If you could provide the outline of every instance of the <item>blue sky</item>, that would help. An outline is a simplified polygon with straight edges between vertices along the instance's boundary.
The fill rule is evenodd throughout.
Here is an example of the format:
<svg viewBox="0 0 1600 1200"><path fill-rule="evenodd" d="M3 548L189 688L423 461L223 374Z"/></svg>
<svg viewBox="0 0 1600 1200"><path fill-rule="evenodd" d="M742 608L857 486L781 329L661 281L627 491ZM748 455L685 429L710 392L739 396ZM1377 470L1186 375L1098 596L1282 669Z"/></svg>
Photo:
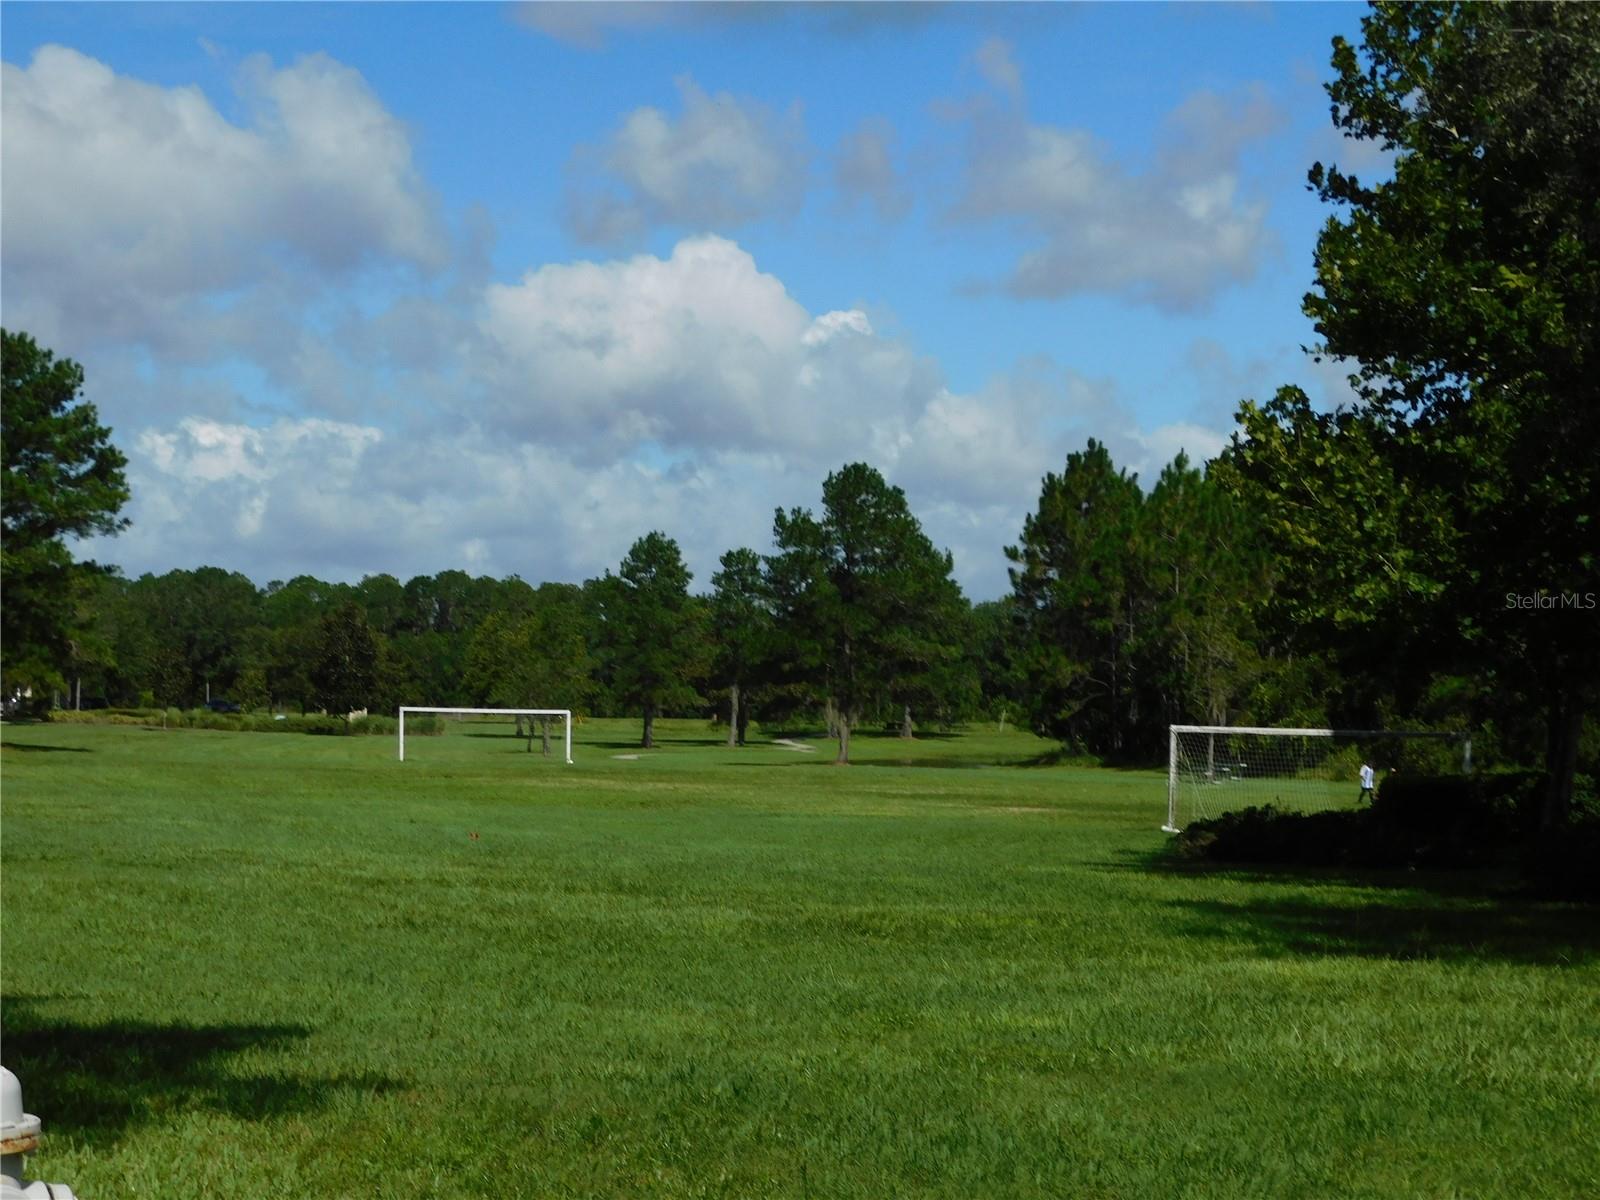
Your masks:
<svg viewBox="0 0 1600 1200"><path fill-rule="evenodd" d="M89 393L130 459L132 528L87 550L133 574L214 563L266 580L464 569L536 580L598 575L652 527L678 539L701 586L726 548L768 548L773 507L817 504L823 475L848 461L868 460L899 484L975 599L1006 590L1003 548L1037 499L1040 478L1092 435L1148 482L1179 448L1205 459L1225 441L1238 401L1295 381L1324 404L1343 398L1341 371L1299 353L1313 335L1299 309L1323 212L1303 181L1318 158L1381 171L1381 157L1334 136L1321 86L1334 34L1357 38L1362 9L1352 5L79 5L10 3L0 9L3 320L85 364Z"/></svg>

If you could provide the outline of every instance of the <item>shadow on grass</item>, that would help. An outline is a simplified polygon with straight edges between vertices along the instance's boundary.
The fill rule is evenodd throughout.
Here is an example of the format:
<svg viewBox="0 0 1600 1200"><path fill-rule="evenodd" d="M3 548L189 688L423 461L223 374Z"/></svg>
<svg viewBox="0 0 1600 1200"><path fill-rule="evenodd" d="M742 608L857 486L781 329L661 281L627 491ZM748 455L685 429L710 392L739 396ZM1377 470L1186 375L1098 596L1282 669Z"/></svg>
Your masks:
<svg viewBox="0 0 1600 1200"><path fill-rule="evenodd" d="M35 997L4 998L4 1061L22 1080L29 1111L41 1114L46 1128L99 1146L114 1143L135 1126L188 1110L214 1111L240 1120L256 1120L324 1108L339 1092L382 1093L402 1086L395 1081L367 1074L320 1076L301 1070L251 1075L234 1073L227 1065L228 1057L254 1047L277 1048L309 1036L311 1029L296 1025L158 1025L119 1021L84 1024L44 1016Z"/></svg>
<svg viewBox="0 0 1600 1200"><path fill-rule="evenodd" d="M1016 761L999 761L986 757L946 756L917 759L896 759L892 758L861 760L852 760L851 765L866 767L922 768L964 770L1022 765Z"/></svg>
<svg viewBox="0 0 1600 1200"><path fill-rule="evenodd" d="M1242 902L1174 901L1173 905L1191 917L1184 930L1192 936L1248 937L1270 954L1341 955L1404 960L1474 960L1562 966L1580 965L1600 958L1600 928L1593 911L1570 905L1550 905L1506 900L1465 904L1425 898L1412 902L1400 900L1344 905L1280 899Z"/></svg>
<svg viewBox="0 0 1600 1200"><path fill-rule="evenodd" d="M653 738L652 751L672 747L693 747L703 749L726 749L725 742L717 739L686 737L665 737L658 735ZM627 739L585 739L575 743L575 748L586 748L648 752L638 737Z"/></svg>
<svg viewBox="0 0 1600 1200"><path fill-rule="evenodd" d="M1116 861L1096 864L1100 869L1177 877L1203 878L1212 876L1255 884L1413 891L1461 899L1515 899L1517 881L1514 872L1501 868L1446 870L1417 870L1395 867L1390 868L1226 862L1180 857L1167 846L1153 852L1133 850L1119 851Z"/></svg>
<svg viewBox="0 0 1600 1200"><path fill-rule="evenodd" d="M991 756L946 755L923 758L905 758L883 757L866 759L853 757L846 766L869 768L902 768L964 770L987 769L1027 769L1062 764L1052 756L997 760ZM749 767L799 766L809 760L814 764L821 761L834 766L835 747L827 743L818 743L814 754L797 753L798 761L790 763L734 763L726 765ZM752 743L749 748L781 750L785 747Z"/></svg>
<svg viewBox="0 0 1600 1200"><path fill-rule="evenodd" d="M64 753L92 753L92 749L85 747L72 747L42 744L22 743L7 741L0 743L0 748L9 751Z"/></svg>
<svg viewBox="0 0 1600 1200"><path fill-rule="evenodd" d="M1182 930L1187 936L1251 941L1271 955L1352 956L1398 960L1492 961L1553 966L1581 965L1600 959L1600 911L1589 905L1531 900L1512 891L1515 877L1503 870L1421 871L1190 863L1163 851L1152 854L1129 851L1121 862L1100 864L1105 869L1260 886L1273 894L1239 900L1177 899L1167 903L1186 918ZM1304 889L1303 897L1283 896L1286 886Z"/></svg>
<svg viewBox="0 0 1600 1200"><path fill-rule="evenodd" d="M867 742L879 743L886 742L948 742L958 740L967 734L960 730L918 730L912 739L901 739L897 728L893 730L869 729L852 729L850 736L852 743ZM817 727L770 728L763 725L760 735L771 739L783 738L813 743L837 743L837 735Z"/></svg>

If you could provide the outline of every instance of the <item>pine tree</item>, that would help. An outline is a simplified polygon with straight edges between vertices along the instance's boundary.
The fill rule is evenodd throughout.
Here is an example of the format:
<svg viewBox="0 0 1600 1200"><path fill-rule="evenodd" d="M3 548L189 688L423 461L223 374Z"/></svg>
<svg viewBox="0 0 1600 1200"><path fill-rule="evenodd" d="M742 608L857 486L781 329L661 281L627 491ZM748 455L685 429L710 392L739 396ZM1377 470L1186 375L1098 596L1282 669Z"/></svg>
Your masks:
<svg viewBox="0 0 1600 1200"><path fill-rule="evenodd" d="M953 627L948 616L954 606L965 604L951 576L952 557L933 546L910 511L903 490L888 485L872 467L858 463L845 466L825 479L821 520L802 509L775 513L774 536L777 553L767 558L767 581L781 638L789 649L788 673L831 708L839 740L837 763L848 763L851 731L871 707L883 707L893 700L897 680L927 671L959 655L959 627Z"/></svg>
<svg viewBox="0 0 1600 1200"><path fill-rule="evenodd" d="M77 627L72 573L96 567L74 563L64 538L116 533L128 524L116 515L128 499L124 456L113 446L93 404L80 400L85 378L81 366L69 359L57 359L25 333L0 330L0 362L3 366L3 389L0 393L0 491L5 498L0 520L0 663L6 693L31 687L39 692L64 686L63 670L71 660Z"/></svg>
<svg viewBox="0 0 1600 1200"><path fill-rule="evenodd" d="M702 614L687 592L691 575L674 540L655 530L635 542L614 576L609 573L595 585L600 611L601 635L615 697L643 711L642 748L654 747L654 720L659 713L696 705L699 698L690 682L700 667L704 649L697 627Z"/></svg>

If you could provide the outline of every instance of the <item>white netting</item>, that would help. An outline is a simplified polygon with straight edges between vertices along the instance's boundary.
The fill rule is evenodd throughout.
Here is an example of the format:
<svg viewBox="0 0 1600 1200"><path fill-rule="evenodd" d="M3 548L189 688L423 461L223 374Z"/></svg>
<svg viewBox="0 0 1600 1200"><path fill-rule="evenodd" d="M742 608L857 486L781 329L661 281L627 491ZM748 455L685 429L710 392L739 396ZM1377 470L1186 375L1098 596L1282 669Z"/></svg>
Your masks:
<svg viewBox="0 0 1600 1200"><path fill-rule="evenodd" d="M1363 765L1371 768L1374 786L1401 769L1416 774L1445 774L1470 769L1470 742L1461 734L1402 731L1347 731L1174 726L1171 730L1167 829L1178 830L1193 822L1250 807L1270 806L1285 812L1311 812L1358 807L1365 798L1361 775Z"/></svg>

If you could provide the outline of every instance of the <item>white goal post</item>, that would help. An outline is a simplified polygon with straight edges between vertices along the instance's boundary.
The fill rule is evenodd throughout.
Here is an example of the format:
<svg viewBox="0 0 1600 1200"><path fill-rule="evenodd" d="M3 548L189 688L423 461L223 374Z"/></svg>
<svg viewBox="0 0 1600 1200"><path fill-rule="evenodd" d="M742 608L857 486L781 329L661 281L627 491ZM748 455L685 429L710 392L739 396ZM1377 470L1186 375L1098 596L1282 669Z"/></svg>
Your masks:
<svg viewBox="0 0 1600 1200"><path fill-rule="evenodd" d="M544 717L559 716L564 719L565 741L565 762L572 765L572 715L570 709L486 708L402 706L399 708L398 731L398 758L402 763L405 759L405 738L406 718L408 713L459 715L488 715Z"/></svg>
<svg viewBox="0 0 1600 1200"><path fill-rule="evenodd" d="M1170 725L1169 732L1168 802L1164 832L1176 833L1190 823L1231 810L1270 805L1286 812L1308 812L1354 807L1368 792L1359 770L1370 765L1375 776L1391 773L1418 760L1424 769L1454 769L1457 760L1448 743L1459 745L1459 768L1464 774L1472 771L1471 735L1458 732ZM1430 759L1406 749L1408 743L1445 743Z"/></svg>

